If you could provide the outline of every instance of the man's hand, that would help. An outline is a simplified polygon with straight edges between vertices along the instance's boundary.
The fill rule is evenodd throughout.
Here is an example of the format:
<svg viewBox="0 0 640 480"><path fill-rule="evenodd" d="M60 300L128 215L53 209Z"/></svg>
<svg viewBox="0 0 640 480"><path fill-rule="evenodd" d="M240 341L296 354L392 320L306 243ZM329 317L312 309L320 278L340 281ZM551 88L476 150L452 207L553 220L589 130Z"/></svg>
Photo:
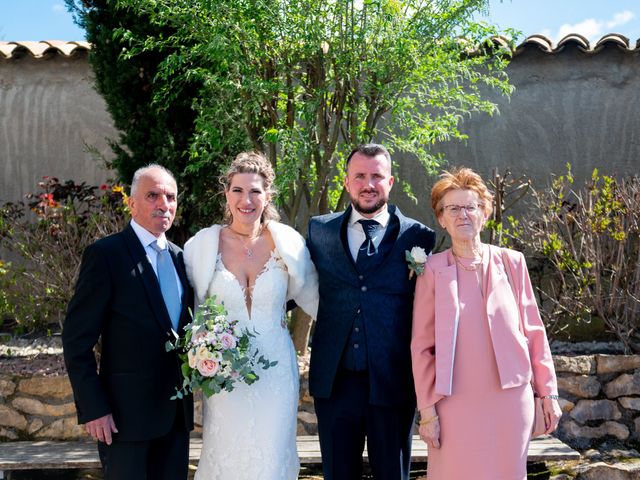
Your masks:
<svg viewBox="0 0 640 480"><path fill-rule="evenodd" d="M106 443L109 446L112 442L112 433L117 433L118 431L115 425L112 414L107 414L107 415L88 422L85 425L86 430L94 440Z"/></svg>

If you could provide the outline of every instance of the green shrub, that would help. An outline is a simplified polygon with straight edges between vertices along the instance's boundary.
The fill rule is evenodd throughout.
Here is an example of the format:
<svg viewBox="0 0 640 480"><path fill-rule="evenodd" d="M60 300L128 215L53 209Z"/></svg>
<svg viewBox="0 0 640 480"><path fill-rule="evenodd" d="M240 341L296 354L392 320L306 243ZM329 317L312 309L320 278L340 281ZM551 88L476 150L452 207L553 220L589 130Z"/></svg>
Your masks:
<svg viewBox="0 0 640 480"><path fill-rule="evenodd" d="M640 177L618 178L599 174L597 168L582 188L575 188L571 168L568 164L568 174L557 177L548 189L533 193L534 209L519 230L518 241L523 243L538 270L539 286L545 319L553 331L566 327L568 321L588 322L595 316L622 342L627 352L640 352L640 335L638 328L640 319Z"/></svg>
<svg viewBox="0 0 640 480"><path fill-rule="evenodd" d="M82 253L85 247L97 239L122 229L126 220L126 195L120 185L90 186L69 181L62 183L56 178L46 177L38 184L39 192L26 195L26 201L18 203L7 202L0 207L0 245L4 259L0 259L0 319L9 320L15 333L29 333L35 331L45 331L61 326L68 302L73 292Z"/></svg>

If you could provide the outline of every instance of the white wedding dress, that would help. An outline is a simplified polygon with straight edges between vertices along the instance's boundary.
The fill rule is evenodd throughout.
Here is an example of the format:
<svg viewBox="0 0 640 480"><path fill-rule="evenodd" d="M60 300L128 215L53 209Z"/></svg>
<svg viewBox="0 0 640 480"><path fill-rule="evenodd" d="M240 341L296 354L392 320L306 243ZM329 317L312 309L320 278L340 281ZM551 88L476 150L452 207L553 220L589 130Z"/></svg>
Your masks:
<svg viewBox="0 0 640 480"><path fill-rule="evenodd" d="M233 274L227 270L218 254L213 275L207 294L216 296L219 301L223 301L230 319L239 319L239 325L257 333L252 342L262 355L272 361L278 361L277 365L266 370L258 369L259 380L250 386L240 382L232 392L222 392L204 400L202 452L195 478L197 480L283 480L296 479L299 471L299 462L296 449L296 433L299 386L296 356L285 320L289 274L282 258L274 251L256 280L251 292L247 294Z"/></svg>

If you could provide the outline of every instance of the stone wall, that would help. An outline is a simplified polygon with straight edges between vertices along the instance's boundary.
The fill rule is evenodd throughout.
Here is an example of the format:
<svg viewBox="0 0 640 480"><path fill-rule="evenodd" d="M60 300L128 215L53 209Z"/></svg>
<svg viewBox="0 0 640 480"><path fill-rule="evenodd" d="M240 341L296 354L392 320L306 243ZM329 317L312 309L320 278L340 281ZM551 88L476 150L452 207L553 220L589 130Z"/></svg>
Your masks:
<svg viewBox="0 0 640 480"><path fill-rule="evenodd" d="M623 444L636 445L640 442L640 355L627 356L619 355L589 355L569 357L554 356L562 408L564 412L557 435L562 440L576 448L585 448L614 440Z"/></svg>
<svg viewBox="0 0 640 480"><path fill-rule="evenodd" d="M607 442L615 441L625 445L637 445L640 441L640 355L631 356L617 355L589 355L585 356L554 356L561 398L560 402L564 412L557 435L562 440L575 448L585 448ZM79 439L85 436L84 428L77 425L71 388L66 375L44 377L19 375L0 375L0 441L34 439ZM312 399L308 391L308 359L304 358L299 361L301 390L298 414L298 435L318 434ZM201 401L196 404L196 431L200 431L201 419Z"/></svg>
<svg viewBox="0 0 640 480"><path fill-rule="evenodd" d="M57 440L72 440L88 438L83 426L77 425L75 406L71 386L65 374L50 376L29 375L23 373L14 375L0 374L0 441L48 439ZM317 434L317 424L314 412L312 399L308 392L308 357L299 360L301 386L300 405L298 413L298 435ZM195 415L196 433L201 433L202 415L201 394L196 396Z"/></svg>
<svg viewBox="0 0 640 480"><path fill-rule="evenodd" d="M52 439L79 439L85 435L85 430L77 424L71 387L67 375L42 377L7 376L3 374L0 378L0 440Z"/></svg>

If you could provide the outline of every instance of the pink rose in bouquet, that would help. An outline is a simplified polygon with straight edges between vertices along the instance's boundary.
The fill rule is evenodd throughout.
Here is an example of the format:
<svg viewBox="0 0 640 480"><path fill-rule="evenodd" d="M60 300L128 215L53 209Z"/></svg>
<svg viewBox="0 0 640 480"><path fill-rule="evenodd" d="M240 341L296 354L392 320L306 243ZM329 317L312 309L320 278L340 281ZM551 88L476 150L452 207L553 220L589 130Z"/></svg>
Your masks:
<svg viewBox="0 0 640 480"><path fill-rule="evenodd" d="M234 336L227 332L225 332L221 334L219 339L220 343L224 349L230 349L235 348L236 344L236 340Z"/></svg>
<svg viewBox="0 0 640 480"><path fill-rule="evenodd" d="M206 359L200 360L197 364L197 369L203 377L210 377L214 376L219 369L220 363L213 359Z"/></svg>

